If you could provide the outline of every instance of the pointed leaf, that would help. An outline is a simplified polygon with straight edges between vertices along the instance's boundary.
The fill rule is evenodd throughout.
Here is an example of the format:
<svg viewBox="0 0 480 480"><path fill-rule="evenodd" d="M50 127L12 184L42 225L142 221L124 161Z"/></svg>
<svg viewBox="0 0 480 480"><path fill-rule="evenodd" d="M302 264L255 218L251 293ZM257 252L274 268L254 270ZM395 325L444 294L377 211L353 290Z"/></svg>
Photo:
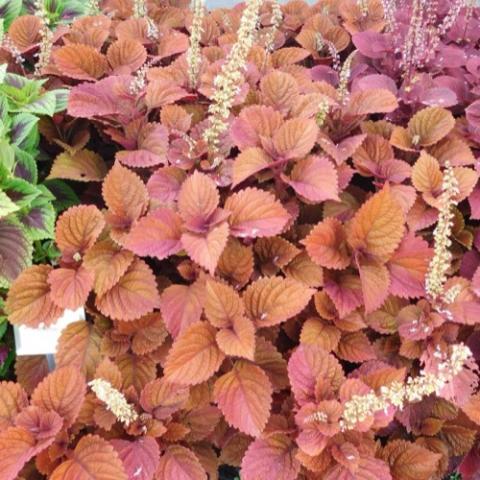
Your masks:
<svg viewBox="0 0 480 480"><path fill-rule="evenodd" d="M287 159L301 158L309 154L313 147L316 141L318 133L318 127L314 120L299 118L288 119L278 130L273 137L273 144L276 150L281 157Z"/></svg>
<svg viewBox="0 0 480 480"><path fill-rule="evenodd" d="M246 361L241 360L236 362L232 370L222 376L215 382L214 393L214 398L229 424L237 428L242 432L255 437L260 436L269 418L272 399L272 389L268 377L262 369Z"/></svg>
<svg viewBox="0 0 480 480"><path fill-rule="evenodd" d="M339 200L338 195L338 177L336 169L330 161L325 157L320 157L312 155L298 161L295 165L289 177L282 177L283 180L294 189L297 194L312 202L319 203L328 200Z"/></svg>
<svg viewBox="0 0 480 480"><path fill-rule="evenodd" d="M189 326L199 321L202 313L204 289L198 282L188 286L184 285L172 285L166 288L161 294L160 305L161 312L167 328L174 339Z"/></svg>
<svg viewBox="0 0 480 480"><path fill-rule="evenodd" d="M218 281L211 280L207 280L205 288L205 314L212 325L218 328L226 328L232 325L233 320L243 316L244 312L244 307L243 302L236 290L230 286Z"/></svg>
<svg viewBox="0 0 480 480"><path fill-rule="evenodd" d="M262 278L252 283L245 292L243 297L247 314L255 323L258 328L276 325L300 313L306 306L312 297L314 290L306 287L301 283L289 278L285 279L280 277L272 277L268 278Z"/></svg>
<svg viewBox="0 0 480 480"><path fill-rule="evenodd" d="M273 236L282 232L290 218L289 214L281 204L272 194L255 188L247 188L236 193L228 197L225 203L225 209L231 212L229 219L231 230L231 234L238 237L258 237Z"/></svg>
<svg viewBox="0 0 480 480"><path fill-rule="evenodd" d="M207 480L207 475L204 469L198 459L192 451L187 448L180 445L172 445L167 448L161 457L160 460L156 475L156 480Z"/></svg>
<svg viewBox="0 0 480 480"><path fill-rule="evenodd" d="M139 259L135 259L121 278L118 283L104 294L96 299L96 306L103 314L117 320L127 321L136 319L153 311L154 308L158 308L160 303L160 299L155 278L151 270L146 263Z"/></svg>
<svg viewBox="0 0 480 480"><path fill-rule="evenodd" d="M105 225L102 213L94 206L81 205L72 207L62 214L57 221L55 233L56 242L61 251L69 255L74 255L79 252L82 256L93 245L102 231Z"/></svg>
<svg viewBox="0 0 480 480"><path fill-rule="evenodd" d="M79 80L93 80L101 77L108 71L108 64L104 55L100 53L94 48L88 45L76 44L71 44L60 47L52 53L52 58L60 72L67 77Z"/></svg>
<svg viewBox="0 0 480 480"><path fill-rule="evenodd" d="M216 330L214 327L205 322L197 322L184 330L174 343L167 357L164 371L169 380L177 383L189 385L195 385L203 382L209 379L219 368L224 359L224 355L217 346L215 338Z"/></svg>
<svg viewBox="0 0 480 480"><path fill-rule="evenodd" d="M181 233L181 220L177 213L172 210L165 208L158 208L148 215L142 218L135 224L127 235L123 240L124 247L141 256L147 256L154 257L161 260L177 253L181 250L182 246L180 241Z"/></svg>
<svg viewBox="0 0 480 480"><path fill-rule="evenodd" d="M31 404L48 410L52 410L58 413L64 419L64 427L68 427L73 424L79 413L86 393L86 384L84 378L74 366L67 366L57 369L46 377L37 387L32 395Z"/></svg>
<svg viewBox="0 0 480 480"><path fill-rule="evenodd" d="M296 480L300 472L301 464L295 454L297 450L292 441L286 434L280 433L274 433L263 438L259 438L251 443L242 461L241 470L241 478L244 480L253 480L271 478L277 480Z"/></svg>
<svg viewBox="0 0 480 480"><path fill-rule="evenodd" d="M50 286L47 280L52 268L47 265L33 266L23 271L17 278L10 288L5 305L5 309L11 323L19 325L26 325L32 327L37 327L43 324L47 326L52 324L58 320L63 313L63 309L53 303L50 294Z"/></svg>
<svg viewBox="0 0 480 480"><path fill-rule="evenodd" d="M94 275L94 290L100 297L117 284L120 279L125 273L133 261L134 255L129 251L122 249L109 239L98 242L86 253L83 264L87 270L91 271Z"/></svg>
<svg viewBox="0 0 480 480"><path fill-rule="evenodd" d="M362 206L355 215L348 229L348 243L355 249L361 249L372 255L379 256L390 256L398 246L403 236L404 228L404 215L401 207L393 198L388 187L384 187L382 190L375 194L366 202Z"/></svg>
<svg viewBox="0 0 480 480"><path fill-rule="evenodd" d="M327 268L336 269L344 269L349 265L351 260L347 245L347 239L345 230L341 222L334 217L330 217L315 226L306 239L301 242L304 244L309 255L312 260L319 265Z"/></svg>
<svg viewBox="0 0 480 480"><path fill-rule="evenodd" d="M65 480L69 479L82 480L129 480L123 464L113 446L106 440L97 435L93 435L89 434L81 438L74 450L71 457L59 465L50 476L50 480Z"/></svg>
<svg viewBox="0 0 480 480"><path fill-rule="evenodd" d="M63 268L59 268L52 271L49 275L47 280L51 289L51 297L55 304L64 309L76 310L84 305L93 286L94 280L94 275L88 270L82 266L77 269Z"/></svg>
<svg viewBox="0 0 480 480"><path fill-rule="evenodd" d="M220 349L228 356L241 357L251 360L254 358L255 346L255 328L252 321L243 316L241 317L237 317L233 320L233 324L231 328L223 328L218 331L216 335L216 340Z"/></svg>

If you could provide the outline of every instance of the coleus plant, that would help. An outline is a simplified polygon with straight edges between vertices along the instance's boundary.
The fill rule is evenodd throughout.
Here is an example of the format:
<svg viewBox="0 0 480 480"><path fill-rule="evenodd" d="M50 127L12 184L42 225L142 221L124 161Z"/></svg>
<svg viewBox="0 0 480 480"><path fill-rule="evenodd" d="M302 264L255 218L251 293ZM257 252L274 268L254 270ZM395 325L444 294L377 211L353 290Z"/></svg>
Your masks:
<svg viewBox="0 0 480 480"><path fill-rule="evenodd" d="M54 229L56 214L54 203L55 197L47 184L39 183L39 170L37 161L40 134L38 128L39 117L46 115L52 116L66 108L66 90L61 89L42 91L44 81L30 79L11 73L6 73L7 65L2 65L0 92L0 194L1 201L0 222L1 227L0 241L1 245L0 288L7 288L10 284L27 266L31 265L35 241L51 240L54 236Z"/></svg>
<svg viewBox="0 0 480 480"><path fill-rule="evenodd" d="M415 0L395 9L391 1L322 1L313 6L294 0L285 5L251 0L246 5L206 12L200 2L188 7L111 1L100 4L102 14L80 18L52 38L40 70L52 84L71 87L66 117L54 127L47 122L42 130L47 141L60 147L49 177L84 183L84 204L67 209L56 222L55 237L60 254L58 265L32 265L13 282L5 306L11 323L33 327L54 324L65 310L85 306L88 321L71 324L62 332L52 374L41 357L16 361L17 383L5 382L1 387L0 468L6 480L42 475L52 479L124 479L201 480L217 477L220 463L241 468L241 479L436 479L452 471L468 452L461 469L465 474L477 458L476 436L480 425L478 383L479 254L477 233L476 104L456 93L448 76L474 83L475 38L457 32L478 29L477 10L462 4L454 11ZM461 48L466 61L458 65L431 62L430 57L400 58L375 53L381 48L364 40L382 35L401 46L409 39L404 34L413 14L426 21L421 25L432 49ZM12 22L7 38L28 59L40 47L42 21L28 15ZM434 14L449 28L433 32Z"/></svg>
<svg viewBox="0 0 480 480"><path fill-rule="evenodd" d="M11 283L23 270L34 262L53 261L58 253L53 241L56 212L70 205L64 192L70 193L70 200L76 200L76 194L60 181L41 182L42 169L38 162L39 152L38 146L40 138L38 128L40 116L52 115L66 108L66 91L61 89L46 91L41 88L45 81L33 80L10 73L6 73L7 65L0 66L0 256L0 313L0 377L4 378L10 373L9 369L14 359L13 339L4 312L4 298ZM56 199L59 191L64 194Z"/></svg>

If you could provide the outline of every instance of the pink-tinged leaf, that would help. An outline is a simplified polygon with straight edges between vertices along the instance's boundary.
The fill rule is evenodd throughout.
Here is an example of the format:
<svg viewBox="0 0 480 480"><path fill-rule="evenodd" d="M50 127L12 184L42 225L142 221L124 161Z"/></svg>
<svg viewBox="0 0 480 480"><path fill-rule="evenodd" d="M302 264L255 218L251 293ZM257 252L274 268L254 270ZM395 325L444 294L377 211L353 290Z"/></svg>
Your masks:
<svg viewBox="0 0 480 480"><path fill-rule="evenodd" d="M64 427L69 427L76 419L80 411L85 395L86 389L86 385L84 377L77 369L71 366L58 368L48 375L36 388L31 397L31 405L57 412L64 422Z"/></svg>
<svg viewBox="0 0 480 480"><path fill-rule="evenodd" d="M354 274L343 273L331 277L325 280L324 289L334 304L341 319L363 304L363 297L360 278Z"/></svg>
<svg viewBox="0 0 480 480"><path fill-rule="evenodd" d="M108 48L106 56L109 63L115 73L132 73L139 69L147 61L147 52L143 45L139 41L129 38L125 38L114 42Z"/></svg>
<svg viewBox="0 0 480 480"><path fill-rule="evenodd" d="M47 265L35 265L23 271L17 278L10 288L7 297L5 304L5 310L8 316L10 323L18 325L25 325L35 328L39 327L42 323L47 326L56 322L61 316L64 310L56 305L52 300L50 293L50 286L48 283L48 277L53 268Z"/></svg>
<svg viewBox="0 0 480 480"><path fill-rule="evenodd" d="M0 382L0 432L8 427L13 425L13 421L20 411L28 406L28 398L27 394L19 383L9 382Z"/></svg>
<svg viewBox="0 0 480 480"><path fill-rule="evenodd" d="M281 113L276 111L271 107L260 105L254 105L242 109L238 117L233 121L229 131L231 139L241 150L251 147L261 146L261 137L268 138L273 137L274 133L279 129L283 122L283 117Z"/></svg>
<svg viewBox="0 0 480 480"><path fill-rule="evenodd" d="M308 155L315 144L318 133L318 127L315 121L311 119L298 118L294 118L286 121L278 130L274 135L273 140L273 145L277 155L285 159L291 159L300 158Z"/></svg>
<svg viewBox="0 0 480 480"><path fill-rule="evenodd" d="M449 88L445 87L434 87L426 90L421 94L420 98L420 102L425 105L432 107L451 107L457 104L458 100L457 96L454 91Z"/></svg>
<svg viewBox="0 0 480 480"><path fill-rule="evenodd" d="M149 167L165 163L168 146L168 131L163 125L156 123L148 123L143 127L139 133L137 141L136 149L130 151L126 150L117 152L115 158L123 164L134 168L145 167Z"/></svg>
<svg viewBox="0 0 480 480"><path fill-rule="evenodd" d="M138 255L143 256L149 256L161 260L177 253L183 248L180 240L182 223L178 214L174 211L167 208L158 208L144 217L134 224L129 233L124 237L122 242L124 247Z"/></svg>
<svg viewBox="0 0 480 480"><path fill-rule="evenodd" d="M335 435L340 431L339 422L342 412L342 405L336 400L327 400L317 403L309 403L305 405L300 409L295 417L295 420L300 430L299 434L296 439L296 443L304 453L310 456L320 455L324 450L327 445L329 438ZM320 420L312 421L312 415L320 411L326 416L325 420Z"/></svg>
<svg viewBox="0 0 480 480"><path fill-rule="evenodd" d="M196 322L199 321L202 313L203 303L204 287L198 282L188 286L184 285L172 285L166 288L161 294L160 307L165 324L170 334L175 338L187 327Z"/></svg>
<svg viewBox="0 0 480 480"><path fill-rule="evenodd" d="M355 470L355 473L352 473L350 465L346 465L338 463L326 472L322 480L375 480L379 479L384 480L393 480L389 465L380 459L365 455L358 460L358 464Z"/></svg>
<svg viewBox="0 0 480 480"><path fill-rule="evenodd" d="M133 222L139 219L141 215L145 213L148 207L148 192L143 182L140 177L129 169L116 162L104 180L102 187L102 195L108 208L107 218L108 222L112 228L111 234L115 241L120 241L125 234L127 233Z"/></svg>
<svg viewBox="0 0 480 480"><path fill-rule="evenodd" d="M147 188L149 196L152 202L157 202L161 205L164 204L169 205L176 201L179 193L182 182L186 179L186 175L184 171L176 167L162 167L155 171L150 177L147 183Z"/></svg>
<svg viewBox="0 0 480 480"><path fill-rule="evenodd" d="M56 66L64 76L79 80L93 80L98 79L104 75L109 69L108 63L105 56L92 46L79 44L73 44L60 47L52 51L52 58Z"/></svg>
<svg viewBox="0 0 480 480"><path fill-rule="evenodd" d="M383 88L378 88L380 89L358 90L350 94L349 102L345 110L345 114L353 116L361 116L379 113L389 113L395 111L398 106L398 101L395 94L393 94L390 90Z"/></svg>
<svg viewBox="0 0 480 480"><path fill-rule="evenodd" d="M164 79L157 79L149 82L146 91L145 101L148 108L151 109L158 108L165 105L172 104L185 97L188 95L187 91L182 88L175 82Z"/></svg>
<svg viewBox="0 0 480 480"><path fill-rule="evenodd" d="M160 457L160 450L158 444L154 438L147 436L138 438L134 441L118 439L113 439L109 441L117 452L119 457L123 464L124 468L129 480L151 480L153 479L159 463Z"/></svg>
<svg viewBox="0 0 480 480"><path fill-rule="evenodd" d="M307 253L314 262L323 267L331 269L344 269L350 264L351 256L348 250L346 239L346 232L341 222L334 217L328 217L322 222L316 225L309 234L302 242L306 247Z"/></svg>
<svg viewBox="0 0 480 480"><path fill-rule="evenodd" d="M355 33L352 38L352 40L356 48L365 56L369 58L376 59L384 58L391 50L391 46L387 35L374 31L368 30L361 32Z"/></svg>
<svg viewBox="0 0 480 480"><path fill-rule="evenodd" d="M470 195L469 194L468 200L471 212L470 216L474 220L479 220L480 218L480 186L476 186Z"/></svg>
<svg viewBox="0 0 480 480"><path fill-rule="evenodd" d="M49 478L52 480L91 480L89 479L129 480L121 461L116 451L108 441L97 435L88 434L81 437L76 446L74 451L70 453L69 457L55 469Z"/></svg>
<svg viewBox="0 0 480 480"><path fill-rule="evenodd" d="M315 389L318 379L321 378L335 390L338 389L344 380L344 375L343 370L339 362L334 356L326 352L320 345L309 345L301 344L294 352L291 356L288 363L288 374L292 390L294 394L296 401L301 405L315 400Z"/></svg>
<svg viewBox="0 0 480 480"><path fill-rule="evenodd" d="M304 284L290 278L278 277L263 277L250 284L244 293L243 298L247 315L253 320L258 328L273 326L297 315L307 306L315 290L310 288L306 288Z"/></svg>
<svg viewBox="0 0 480 480"><path fill-rule="evenodd" d="M319 203L326 200L339 200L338 195L338 177L336 169L332 163L325 157L320 157L312 155L298 161L295 165L289 177L282 176L283 180L294 189L296 193L310 202Z"/></svg>
<svg viewBox="0 0 480 480"><path fill-rule="evenodd" d="M356 90L381 89L385 89L390 90L393 94L397 94L398 89L397 89L395 81L390 77L386 75L380 74L372 74L363 76L355 80L353 89Z"/></svg>
<svg viewBox="0 0 480 480"><path fill-rule="evenodd" d="M142 390L140 398L140 404L145 411L152 414L156 419L161 420L168 419L172 414L185 407L189 399L189 387L170 382L164 378L158 378L147 384Z"/></svg>
<svg viewBox="0 0 480 480"><path fill-rule="evenodd" d="M56 269L50 272L47 280L51 289L51 297L54 303L60 307L66 309L75 310L84 305L93 286L94 282L94 274L82 266L77 269L63 268Z"/></svg>
<svg viewBox="0 0 480 480"><path fill-rule="evenodd" d="M22 411L15 419L15 425L26 430L34 436L36 440L36 444L32 453L37 454L53 443L57 434L59 433L63 426L63 419L57 412L43 409L43 408L35 406L29 406Z"/></svg>
<svg viewBox="0 0 480 480"><path fill-rule="evenodd" d="M269 167L269 166L272 161L271 157L265 153L265 151L260 148L254 147L249 147L240 153L236 158L233 164L233 180L232 187L234 187L253 175Z"/></svg>
<svg viewBox="0 0 480 480"><path fill-rule="evenodd" d="M290 219L290 215L282 205L271 193L255 188L247 188L229 196L225 202L225 209L230 212L230 216L228 220L231 228L231 234L238 237L263 237L274 236L282 232Z"/></svg>
<svg viewBox="0 0 480 480"><path fill-rule="evenodd" d="M366 334L362 331L355 332L343 334L337 348L337 354L340 359L352 362L359 363L374 359L376 358L375 352Z"/></svg>
<svg viewBox="0 0 480 480"><path fill-rule="evenodd" d="M133 77L126 75L121 76L109 76L101 80L94 83L83 83L72 88L69 97L67 111L72 117L87 118L92 118L97 116L124 115L128 118L136 112L136 96L128 96L128 90Z"/></svg>
<svg viewBox="0 0 480 480"><path fill-rule="evenodd" d="M296 455L297 450L291 438L285 434L281 433L273 433L263 438L259 438L252 442L249 447L243 458L241 468L241 476L242 480L258 480L262 479L289 480L296 480L300 472L301 464Z"/></svg>
<svg viewBox="0 0 480 480"><path fill-rule="evenodd" d="M149 266L143 261L137 258L133 262L115 286L96 299L96 305L100 312L113 319L124 321L128 321L137 319L159 307L160 301L155 277Z"/></svg>
<svg viewBox="0 0 480 480"><path fill-rule="evenodd" d="M186 232L182 234L181 243L183 247L191 259L204 268L213 276L220 257L227 243L229 232L229 224L225 222L215 227L206 233L198 233Z"/></svg>
<svg viewBox="0 0 480 480"><path fill-rule="evenodd" d="M326 153L334 159L337 165L341 165L342 164L355 153L365 140L367 136L366 134L361 134L349 137L348 137L337 144L332 141L326 134L319 134L318 142Z"/></svg>
<svg viewBox="0 0 480 480"><path fill-rule="evenodd" d="M133 261L134 257L133 253L120 247L110 239L106 239L98 242L88 251L84 257L83 265L95 275L94 290L100 297L113 287L114 287L127 270Z"/></svg>
<svg viewBox="0 0 480 480"><path fill-rule="evenodd" d="M255 327L252 321L244 316L240 316L233 319L231 327L221 328L216 335L216 340L219 347L226 355L231 356L242 357L253 361L255 350Z"/></svg>
<svg viewBox="0 0 480 480"><path fill-rule="evenodd" d="M103 229L105 224L102 214L98 208L92 205L79 205L69 209L62 214L57 221L55 233L56 242L59 248L64 255L72 256L76 254L83 255L89 248L93 246Z"/></svg>
<svg viewBox="0 0 480 480"><path fill-rule="evenodd" d="M427 242L420 237L416 237L413 233L409 233L403 239L399 247L394 253L387 264L390 275L390 293L403 298L413 298L423 296L425 292L424 287L425 276L427 272L429 263L433 253Z"/></svg>
<svg viewBox="0 0 480 480"><path fill-rule="evenodd" d="M207 475L199 460L193 452L189 449L180 445L172 445L167 448L161 457L157 471L155 476L156 480L207 480Z"/></svg>
<svg viewBox="0 0 480 480"><path fill-rule="evenodd" d="M207 322L198 322L191 325L183 331L175 341L168 354L164 369L165 376L170 381L186 385L195 385L203 382L209 379L220 367L225 357L223 353L218 347L215 337L216 333L216 329Z"/></svg>
<svg viewBox="0 0 480 480"><path fill-rule="evenodd" d="M361 260L358 266L364 301L365 309L365 313L370 313L379 308L383 303L388 295L390 283L390 278L388 268L380 262L372 259L373 260Z"/></svg>
<svg viewBox="0 0 480 480"><path fill-rule="evenodd" d="M261 368L244 360L236 361L231 371L223 375L215 382L214 391L214 398L228 423L242 432L255 437L260 436L269 418L272 399L272 388L268 376Z"/></svg>
<svg viewBox="0 0 480 480"><path fill-rule="evenodd" d="M0 469L3 480L15 480L18 474L28 460L34 456L35 452L34 448L36 443L34 435L21 427L9 427L0 434L0 446L2 453L0 460Z"/></svg>
<svg viewBox="0 0 480 480"><path fill-rule="evenodd" d="M219 205L219 194L215 182L208 176L202 173L196 171L184 181L180 189L178 200L179 213L189 228L195 231L203 231Z"/></svg>

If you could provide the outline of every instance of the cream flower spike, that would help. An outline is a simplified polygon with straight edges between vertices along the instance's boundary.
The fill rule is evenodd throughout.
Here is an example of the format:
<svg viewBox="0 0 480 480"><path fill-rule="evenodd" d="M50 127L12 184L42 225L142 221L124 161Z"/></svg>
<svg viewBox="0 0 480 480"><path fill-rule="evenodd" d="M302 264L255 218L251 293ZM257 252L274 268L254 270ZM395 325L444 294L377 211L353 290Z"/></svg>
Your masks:
<svg viewBox="0 0 480 480"><path fill-rule="evenodd" d="M259 18L259 11L263 0L248 0L246 6L243 11L237 35L237 40L231 49L219 73L214 80L214 90L208 112L210 116L209 121L209 127L203 132L203 138L208 145L210 151L213 156L213 166L218 166L221 160L218 156L220 137L228 128L227 120L235 98L239 91L244 77L243 73L246 69L247 57L254 42Z"/></svg>
<svg viewBox="0 0 480 480"><path fill-rule="evenodd" d="M425 289L428 296L433 303L441 297L444 292L444 286L447 279L447 273L452 261L452 255L450 250L451 242L450 236L452 231L454 214L452 207L457 203L455 199L459 192L458 182L454 174L453 167L446 161L442 187L442 192L440 198L440 205L438 221L433 233L434 239L434 254L429 266L425 283Z"/></svg>
<svg viewBox="0 0 480 480"><path fill-rule="evenodd" d="M197 85L201 64L201 47L200 43L203 30L203 21L205 13L205 8L203 0L192 0L191 7L193 15L189 43L189 48L186 55L188 67L188 75L190 87L194 89Z"/></svg>
<svg viewBox="0 0 480 480"><path fill-rule="evenodd" d="M134 409L127 401L123 394L115 388L107 381L103 379L94 379L88 384L96 395L98 399L104 403L107 409L113 413L117 419L127 426L138 419L138 414Z"/></svg>
<svg viewBox="0 0 480 480"><path fill-rule="evenodd" d="M434 355L441 360L437 372L431 372L421 371L417 377L409 377L405 383L395 381L386 386L380 388L380 393L370 392L364 395L355 395L344 404L342 417L340 421L340 427L342 431L354 429L357 425L376 413L384 411L391 407L402 409L409 403L417 402L432 394L440 394L443 388L451 382L462 370L467 360L471 357L472 353L468 347L461 343L452 345L448 357L437 350ZM309 416L304 422L308 423L325 421L325 413L320 411Z"/></svg>

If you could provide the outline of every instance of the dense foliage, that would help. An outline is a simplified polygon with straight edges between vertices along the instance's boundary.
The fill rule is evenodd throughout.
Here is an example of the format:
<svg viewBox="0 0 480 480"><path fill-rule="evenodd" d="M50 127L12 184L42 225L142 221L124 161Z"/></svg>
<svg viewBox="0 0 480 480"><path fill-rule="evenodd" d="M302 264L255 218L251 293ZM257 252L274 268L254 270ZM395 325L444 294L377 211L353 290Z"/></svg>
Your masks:
<svg viewBox="0 0 480 480"><path fill-rule="evenodd" d="M474 479L480 465L478 435L480 420L478 325L480 314L480 196L476 155L480 146L479 11L466 1L322 0L311 6L299 0L280 5L272 1L252 0L229 9L206 11L201 3L106 0L88 3L89 14L66 26L53 3L33 4L31 13L10 20L0 54L6 65L3 103L7 166L0 181L23 186L0 210L11 206L8 225L18 226L23 216L50 203L41 203L50 184L58 210L69 206L77 194L82 202L61 213L54 228L58 259L27 267L20 241L7 254L17 268L4 308L12 325L52 326L66 310L85 306L87 320L69 325L61 335L53 373L42 357L16 359L17 382L0 383L0 470L3 479L217 480L220 464L239 468L242 480L349 479L438 480L458 469L465 479ZM47 115L38 123L44 155L52 160L45 188L18 172L30 172L38 140L36 115ZM66 113L59 113L66 88L69 92Z"/></svg>

